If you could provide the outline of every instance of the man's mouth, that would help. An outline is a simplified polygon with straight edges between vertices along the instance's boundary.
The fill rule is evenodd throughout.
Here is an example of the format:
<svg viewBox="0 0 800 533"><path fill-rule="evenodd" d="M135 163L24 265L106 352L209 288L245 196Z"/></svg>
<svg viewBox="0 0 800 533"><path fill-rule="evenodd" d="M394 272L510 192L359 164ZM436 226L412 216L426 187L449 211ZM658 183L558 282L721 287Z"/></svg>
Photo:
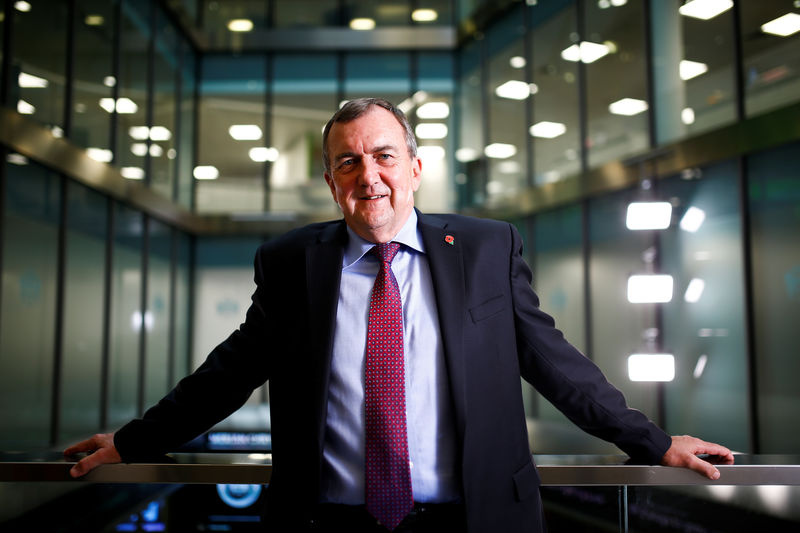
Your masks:
<svg viewBox="0 0 800 533"><path fill-rule="evenodd" d="M374 200L382 198L386 196L387 195L375 195L371 196L365 196L360 199L364 200Z"/></svg>

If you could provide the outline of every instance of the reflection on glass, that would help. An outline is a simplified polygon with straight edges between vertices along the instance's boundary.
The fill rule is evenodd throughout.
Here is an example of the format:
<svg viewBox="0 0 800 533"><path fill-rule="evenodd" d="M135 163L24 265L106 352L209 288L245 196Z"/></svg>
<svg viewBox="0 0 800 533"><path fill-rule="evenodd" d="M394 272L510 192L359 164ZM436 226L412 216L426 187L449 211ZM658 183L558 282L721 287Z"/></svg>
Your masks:
<svg viewBox="0 0 800 533"><path fill-rule="evenodd" d="M75 26L75 58L73 65L75 80L73 86L73 101L71 110L72 130L70 134L71 142L84 148L95 147L102 149L112 149L109 145L110 131L110 114L98 104L101 99L112 98L114 86L116 82L112 72L113 30L113 17L112 4L103 0L79 0L77 4L78 19Z"/></svg>
<svg viewBox="0 0 800 533"><path fill-rule="evenodd" d="M445 126L447 133L444 138L419 141L419 156L422 162L422 181L419 189L415 196L415 203L421 210L431 212L445 212L453 209L452 173L451 166L453 150L455 121L452 108L453 98L453 56L449 53L430 52L417 54L417 86L419 90L411 97L412 106L405 111L412 124L422 124L431 123Z"/></svg>
<svg viewBox="0 0 800 533"><path fill-rule="evenodd" d="M363 53L353 53L347 55L345 59L345 99L351 99L362 97L378 97L383 98L397 105L410 95L411 88L410 81L410 58L408 53L383 53L379 54Z"/></svg>
<svg viewBox="0 0 800 533"><path fill-rule="evenodd" d="M581 167L577 66L576 62L563 60L562 52L572 46L572 36L576 30L576 16L574 4L566 1L560 9L553 11L553 6L541 2L530 9L532 33L530 57L532 62L530 68L537 91L533 99L533 124L529 125L528 133L533 144L534 185L542 185L577 175ZM525 65L518 66L521 70Z"/></svg>
<svg viewBox="0 0 800 533"><path fill-rule="evenodd" d="M741 18L742 51L744 59L745 110L748 117L800 100L800 55L797 50L800 39L800 16L797 12L797 6L788 1L778 0L764 0L757 2L740 2ZM773 23L790 13L796 16L788 19L783 18L776 31L766 24Z"/></svg>
<svg viewBox="0 0 800 533"><path fill-rule="evenodd" d="M460 72L457 115L459 120L456 149L454 154L457 162L455 179L459 207L481 205L486 199L486 175L484 149L482 90L482 78L480 42L471 41L461 49L459 58Z"/></svg>
<svg viewBox="0 0 800 533"><path fill-rule="evenodd" d="M526 102L536 90L527 82L525 70L511 66L511 59L524 56L523 36L525 29L520 6L519 10L514 10L506 17L491 27L487 41L489 57L488 80L490 94L489 121L489 140L484 152L488 158L488 181L486 189L490 202L493 198L508 197L516 194L526 185L527 167Z"/></svg>
<svg viewBox="0 0 800 533"><path fill-rule="evenodd" d="M67 2L39 2L39 9L15 10L13 20L13 38L12 49L14 53L11 66L10 88L7 105L30 118L55 130L59 135L64 119L64 95L66 74L67 26L63 23L67 16ZM48 39L42 39L41 35L47 35Z"/></svg>
<svg viewBox="0 0 800 533"><path fill-rule="evenodd" d="M147 87L148 43L151 34L150 17L151 2L133 2L129 0L123 0L121 4L120 69L119 78L116 82L118 86L118 100L109 99L101 106L110 113L117 109L117 150L114 160L115 164L121 167L147 169L146 160L148 152L153 159L166 156L158 143L148 146L148 132L142 129L147 127Z"/></svg>
<svg viewBox="0 0 800 533"><path fill-rule="evenodd" d="M645 272L653 267L654 247L653 232L630 231L625 224L625 216L628 205L638 192L632 190L607 195L591 201L589 216L591 313L592 319L592 345L587 350L612 383L624 392L629 404L644 412L658 422L657 396L652 384L630 381L627 370L627 357L632 353L652 353L656 351L652 341L658 337L656 307L661 304L640 303L632 304L627 299L628 275L634 272Z"/></svg>
<svg viewBox="0 0 800 533"><path fill-rule="evenodd" d="M603 8L597 2L585 0L584 8L585 41L604 45L609 53L601 57L584 58L586 77L588 128L587 147L590 167L596 167L606 162L640 152L649 147L647 89L643 15L643 2L628 2L623 5Z"/></svg>
<svg viewBox="0 0 800 533"><path fill-rule="evenodd" d="M2 298L0 313L0 389L0 444L5 449L43 448L49 444L50 430L55 311L59 208L59 179L41 166L28 165L7 165L3 252Z"/></svg>
<svg viewBox="0 0 800 533"><path fill-rule="evenodd" d="M273 58L272 136L271 147L260 143L259 152L249 155L273 162L270 166L270 210L283 211L310 213L328 213L334 218L338 212L323 177L322 156L322 130L325 124L337 107L336 56L331 54L298 55L278 55Z"/></svg>
<svg viewBox="0 0 800 533"><path fill-rule="evenodd" d="M175 160L178 155L176 148L176 86L178 63L178 43L175 29L167 19L163 11L159 8L158 14L154 59L153 120L149 133L151 170L150 186L166 198L173 199L173 192L175 177Z"/></svg>
<svg viewBox="0 0 800 533"><path fill-rule="evenodd" d="M109 358L109 401L108 419L109 427L118 427L138 414L138 388L140 372L140 334L142 319L141 306L143 219L141 213L115 203L114 216L114 236L112 266L110 351Z"/></svg>
<svg viewBox="0 0 800 533"><path fill-rule="evenodd" d="M672 199L681 218L699 208L706 213L705 222L693 232L685 230L681 224L674 224L667 230L661 232L661 270L674 276L675 295L671 302L663 305L663 347L675 355L675 380L665 388L666 429L673 433L702 434L704 439L720 442L736 450L748 451L750 426L747 395L747 365L745 332L741 223L738 191L730 185L738 178L736 163L725 163L703 169L699 179L685 180L678 176L660 181L658 190L663 197Z"/></svg>
<svg viewBox="0 0 800 533"><path fill-rule="evenodd" d="M175 296L174 307L174 336L172 368L170 374L170 385L175 383L190 372L192 368L189 350L190 342L189 336L192 317L190 304L191 300L191 279L192 257L191 253L192 243L190 235L177 233L177 251L174 292Z"/></svg>
<svg viewBox="0 0 800 533"><path fill-rule="evenodd" d="M176 202L187 210L193 206L193 181L192 172L195 154L194 148L195 144L195 103L194 96L196 84L195 73L196 60L194 52L189 44L185 41L181 41L180 46L181 61L180 78L180 122L179 127L180 133L179 144L177 148L177 178L178 182Z"/></svg>
<svg viewBox="0 0 800 533"><path fill-rule="evenodd" d="M585 349L585 326L584 271L582 251L582 208L576 205L536 215L534 238L535 256L531 264L533 271L533 286L539 297L542 310L554 318L557 326L571 343L581 350ZM555 422L569 423L565 417L547 401L538 401L537 418Z"/></svg>
<svg viewBox="0 0 800 533"><path fill-rule="evenodd" d="M200 92L198 164L202 167L216 167L217 177L195 181L196 195L196 211L204 213L260 212L268 208L264 181L265 163L253 160L248 154L252 148L264 146L265 138L243 141L236 140L228 133L232 125L253 124L266 132L266 62L263 57L237 56L203 56Z"/></svg>
<svg viewBox="0 0 800 533"><path fill-rule="evenodd" d="M70 182L67 188L67 227L62 353L61 393L60 404L61 409L59 442L73 440L98 431L100 426L104 309L105 252L107 220L106 198L78 184Z"/></svg>
<svg viewBox="0 0 800 533"><path fill-rule="evenodd" d="M172 229L154 219L149 219L149 238L147 282L147 305L144 316L146 347L145 374L145 389L144 402L145 406L153 405L168 392L172 385L169 381L169 333L171 326L170 315L171 299L170 295L172 243Z"/></svg>
<svg viewBox="0 0 800 533"><path fill-rule="evenodd" d="M732 36L733 12L729 10L708 19L681 15L675 4L670 2L654 2L650 11L653 46L653 83L655 103L655 114L656 142L661 144L675 140L734 121L736 116Z"/></svg>
<svg viewBox="0 0 800 533"><path fill-rule="evenodd" d="M797 245L797 235L800 230L800 188L797 177L797 169L800 164L800 145L794 144L757 154L747 159L750 178L749 198L752 226L753 289L757 362L757 399L761 449L763 453L780 453L800 449L800 436L794 429L798 423L797 406L800 401L800 390L797 386L797 377L800 367L795 348L798 340L797 315L800 304L800 249Z"/></svg>

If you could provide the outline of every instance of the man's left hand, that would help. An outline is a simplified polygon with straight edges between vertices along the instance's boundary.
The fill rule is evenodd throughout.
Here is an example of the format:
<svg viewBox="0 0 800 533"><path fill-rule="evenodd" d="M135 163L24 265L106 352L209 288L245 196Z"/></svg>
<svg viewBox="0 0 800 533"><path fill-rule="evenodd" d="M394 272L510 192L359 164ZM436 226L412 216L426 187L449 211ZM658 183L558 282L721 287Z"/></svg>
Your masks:
<svg viewBox="0 0 800 533"><path fill-rule="evenodd" d="M719 479L721 472L710 462L700 458L696 455L703 454L713 457L715 463L722 464L734 464L733 453L726 447L713 443L706 442L690 436L673 436L671 445L663 457L661 463L665 466L685 467L698 472L713 480Z"/></svg>

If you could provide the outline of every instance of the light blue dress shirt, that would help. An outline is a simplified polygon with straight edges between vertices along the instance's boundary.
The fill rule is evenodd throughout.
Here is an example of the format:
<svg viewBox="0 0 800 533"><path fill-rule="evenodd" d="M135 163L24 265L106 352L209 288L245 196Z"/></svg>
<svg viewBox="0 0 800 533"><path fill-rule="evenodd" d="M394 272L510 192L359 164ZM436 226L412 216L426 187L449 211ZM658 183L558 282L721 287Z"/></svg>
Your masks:
<svg viewBox="0 0 800 533"><path fill-rule="evenodd" d="M421 235L417 228L417 215L414 211L393 241L403 244L392 263L392 270L398 282L403 306L403 316L407 431L414 500L418 502L452 502L460 498L454 423L433 285ZM368 251L375 245L358 236L348 228L349 241L344 253L331 367L320 501L355 505L365 503L364 469L365 439L364 380L367 320L370 295L379 267L378 260Z"/></svg>

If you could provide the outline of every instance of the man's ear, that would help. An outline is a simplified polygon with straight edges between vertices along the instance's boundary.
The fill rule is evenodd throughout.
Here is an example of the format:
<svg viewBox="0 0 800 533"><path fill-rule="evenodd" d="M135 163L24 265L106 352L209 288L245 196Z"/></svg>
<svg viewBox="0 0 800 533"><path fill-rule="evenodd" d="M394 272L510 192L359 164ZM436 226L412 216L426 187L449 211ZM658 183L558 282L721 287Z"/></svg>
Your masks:
<svg viewBox="0 0 800 533"><path fill-rule="evenodd" d="M329 187L334 200L338 205L338 203L336 195L336 189L334 181L332 177L326 172L325 174L324 172L324 178Z"/></svg>
<svg viewBox="0 0 800 533"><path fill-rule="evenodd" d="M422 163L419 157L413 158L411 166L412 170L412 177L411 175L412 183L412 189L415 193L417 191L421 183L421 169Z"/></svg>

